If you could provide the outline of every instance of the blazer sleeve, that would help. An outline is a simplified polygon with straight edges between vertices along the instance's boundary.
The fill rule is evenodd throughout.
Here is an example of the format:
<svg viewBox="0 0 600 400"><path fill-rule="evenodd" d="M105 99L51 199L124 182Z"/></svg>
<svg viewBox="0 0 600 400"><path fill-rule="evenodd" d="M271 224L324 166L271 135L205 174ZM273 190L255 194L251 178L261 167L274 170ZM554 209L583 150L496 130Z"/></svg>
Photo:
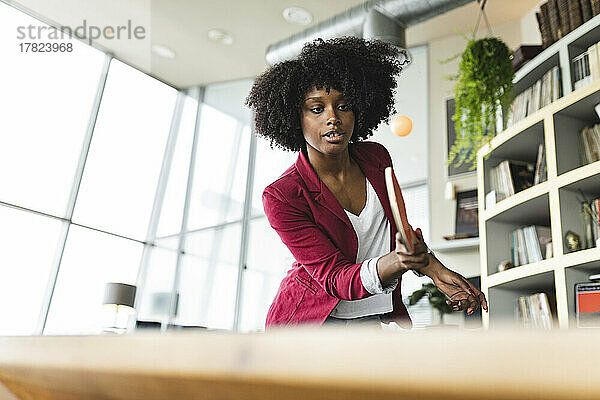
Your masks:
<svg viewBox="0 0 600 400"><path fill-rule="evenodd" d="M294 207L285 198L282 193L273 187L267 187L262 196L264 209L270 224L277 233L296 259L328 294L334 297L345 300L358 300L372 295L364 288L360 275L362 263L351 263L314 221L311 215Z"/></svg>

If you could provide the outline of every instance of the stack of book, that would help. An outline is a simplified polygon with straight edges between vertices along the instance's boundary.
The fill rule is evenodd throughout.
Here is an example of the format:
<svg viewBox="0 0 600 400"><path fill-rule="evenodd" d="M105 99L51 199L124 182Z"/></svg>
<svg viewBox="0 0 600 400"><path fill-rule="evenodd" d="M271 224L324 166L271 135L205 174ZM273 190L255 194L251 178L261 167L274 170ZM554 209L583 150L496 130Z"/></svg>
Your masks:
<svg viewBox="0 0 600 400"><path fill-rule="evenodd" d="M572 66L574 85L574 89L576 90L586 85L592 81L591 73L590 68L590 58L589 53L585 52L577 56L572 59Z"/></svg>
<svg viewBox="0 0 600 400"><path fill-rule="evenodd" d="M600 80L600 43L596 43L588 47L586 51L572 59L572 66L574 85L574 89L576 90L584 86L593 81Z"/></svg>
<svg viewBox="0 0 600 400"><path fill-rule="evenodd" d="M504 199L532 186L547 181L547 165L544 144L539 144L538 148L537 157L535 165L531 163L520 161L507 160L503 161L495 167L490 169L490 190L486 195L486 208L493 206L496 202Z"/></svg>
<svg viewBox="0 0 600 400"><path fill-rule="evenodd" d="M512 232L512 256L514 266L518 266L537 262L552 257L552 241L551 230L549 227L533 225L518 229Z"/></svg>
<svg viewBox="0 0 600 400"><path fill-rule="evenodd" d="M580 133L580 154L583 165L584 165L600 160L600 124L597 124L591 127L585 127Z"/></svg>
<svg viewBox="0 0 600 400"><path fill-rule="evenodd" d="M544 74L542 78L535 82L536 83L516 96L512 105L507 124L509 126L541 109L561 97L561 80L559 67L555 66Z"/></svg>
<svg viewBox="0 0 600 400"><path fill-rule="evenodd" d="M600 198L596 198L590 202L586 202L582 203L582 207L584 212L584 221L586 229L586 247L589 248L596 247L597 242L600 240Z"/></svg>
<svg viewBox="0 0 600 400"><path fill-rule="evenodd" d="M515 313L517 325L524 328L535 328L548 330L552 329L552 315L550 309L550 305L546 293L537 293L532 295L518 297L515 302Z"/></svg>
<svg viewBox="0 0 600 400"><path fill-rule="evenodd" d="M532 186L533 186L535 173L533 164L519 161L505 160L490 170L490 189L495 192L495 197L497 201L504 199Z"/></svg>
<svg viewBox="0 0 600 400"><path fill-rule="evenodd" d="M550 0L540 5L540 11L536 13L539 28L542 39L542 46L545 48L565 36L570 32L600 13L600 0Z"/></svg>

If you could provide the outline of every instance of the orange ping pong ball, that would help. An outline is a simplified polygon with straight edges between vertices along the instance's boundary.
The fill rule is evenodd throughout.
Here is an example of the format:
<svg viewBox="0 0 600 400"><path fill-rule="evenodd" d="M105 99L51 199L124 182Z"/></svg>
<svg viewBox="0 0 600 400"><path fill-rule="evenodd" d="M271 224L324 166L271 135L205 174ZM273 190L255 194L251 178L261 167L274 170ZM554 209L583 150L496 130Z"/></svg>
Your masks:
<svg viewBox="0 0 600 400"><path fill-rule="evenodd" d="M398 115L393 117L390 124L391 131L396 135L401 137L406 136L412 131L412 120L405 115Z"/></svg>

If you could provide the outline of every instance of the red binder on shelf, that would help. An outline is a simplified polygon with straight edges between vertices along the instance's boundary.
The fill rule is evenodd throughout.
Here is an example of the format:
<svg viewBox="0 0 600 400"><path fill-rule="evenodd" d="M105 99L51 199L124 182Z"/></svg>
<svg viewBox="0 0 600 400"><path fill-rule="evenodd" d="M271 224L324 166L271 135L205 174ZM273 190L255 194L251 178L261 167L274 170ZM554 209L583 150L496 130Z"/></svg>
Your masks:
<svg viewBox="0 0 600 400"><path fill-rule="evenodd" d="M401 234L403 243L411 253L414 252L417 241L414 231L408 221L404 202L400 188L392 167L387 167L385 170L385 181L393 217L398 231Z"/></svg>

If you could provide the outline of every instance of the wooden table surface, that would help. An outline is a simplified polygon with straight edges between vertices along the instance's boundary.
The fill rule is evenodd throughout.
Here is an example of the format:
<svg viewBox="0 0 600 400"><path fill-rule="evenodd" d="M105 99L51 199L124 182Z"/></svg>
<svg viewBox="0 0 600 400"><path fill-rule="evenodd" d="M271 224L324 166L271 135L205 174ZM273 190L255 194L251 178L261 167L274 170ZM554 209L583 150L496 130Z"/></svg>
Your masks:
<svg viewBox="0 0 600 400"><path fill-rule="evenodd" d="M75 399L170 399L249 399L274 400L369 399L600 399L600 332L595 330L542 332L440 330L436 332L386 332L369 329L303 329L275 330L266 334L242 334L207 332L150 333L116 336L0 337L0 381L20 399L70 400Z"/></svg>

